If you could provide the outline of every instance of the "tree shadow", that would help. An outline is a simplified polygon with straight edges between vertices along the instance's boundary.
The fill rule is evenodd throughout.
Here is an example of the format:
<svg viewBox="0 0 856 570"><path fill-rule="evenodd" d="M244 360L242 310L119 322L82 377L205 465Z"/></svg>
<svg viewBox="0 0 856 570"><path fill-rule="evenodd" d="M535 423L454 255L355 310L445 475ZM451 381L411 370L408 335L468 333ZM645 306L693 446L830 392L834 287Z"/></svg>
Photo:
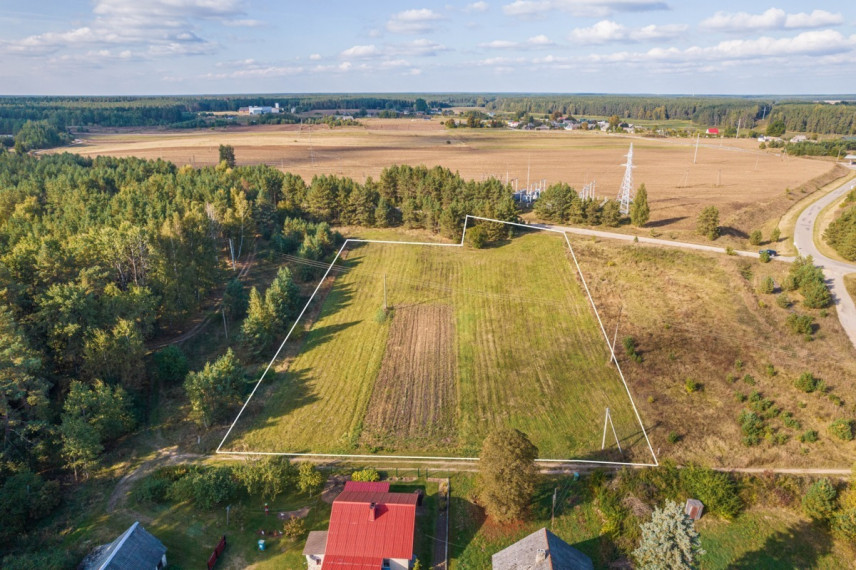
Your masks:
<svg viewBox="0 0 856 570"><path fill-rule="evenodd" d="M571 546L589 557L592 561L595 568L608 568L612 567L613 563L623 558L622 552L609 535L605 534L571 544Z"/></svg>
<svg viewBox="0 0 856 570"><path fill-rule="evenodd" d="M245 415L248 419L248 425L242 430L241 436L248 435L256 430L275 427L281 417L301 408L317 402L319 398L309 387L310 369L305 368L300 370L290 370L284 373L277 374L272 378L266 379L262 389L249 403Z"/></svg>
<svg viewBox="0 0 856 570"><path fill-rule="evenodd" d="M667 218L663 219L654 221L650 221L642 227L649 228L657 228L669 225L687 219L687 216L681 216L677 217Z"/></svg>
<svg viewBox="0 0 856 570"><path fill-rule="evenodd" d="M749 235L745 232L736 228L729 226L720 226L720 235L734 237L740 239L748 239Z"/></svg>
<svg viewBox="0 0 856 570"><path fill-rule="evenodd" d="M450 559L460 559L466 549L473 540L486 521L487 517L483 508L468 500L453 493L450 496L449 512L450 518L449 555Z"/></svg>
<svg viewBox="0 0 856 570"><path fill-rule="evenodd" d="M310 350L326 343L336 334L359 323L361 321L352 321L344 323L315 327L313 327L307 334L301 351Z"/></svg>
<svg viewBox="0 0 856 570"><path fill-rule="evenodd" d="M831 536L817 527L812 523L805 521L801 521L785 530L778 532L767 538L763 546L755 551L746 553L729 565L730 568L750 570L766 569L803 568L815 567L821 557L831 552L833 544Z"/></svg>

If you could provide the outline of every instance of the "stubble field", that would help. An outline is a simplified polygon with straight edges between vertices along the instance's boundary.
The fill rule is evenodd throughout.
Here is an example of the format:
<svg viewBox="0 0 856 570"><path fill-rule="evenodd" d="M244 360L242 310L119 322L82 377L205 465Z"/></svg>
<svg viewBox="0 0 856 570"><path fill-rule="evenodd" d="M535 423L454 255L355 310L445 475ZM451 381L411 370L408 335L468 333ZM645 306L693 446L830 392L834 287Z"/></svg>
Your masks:
<svg viewBox="0 0 856 570"><path fill-rule="evenodd" d="M475 180L490 176L526 183L527 174L532 181L566 182L579 189L596 179L598 196L615 197L625 171L622 165L631 141L634 145L635 184L646 183L652 214L650 227L680 239L693 239L696 216L705 205L717 205L726 236L742 240L754 229L771 226L802 195L801 188L811 193L820 182L829 181L834 165L828 161L784 156L773 150L760 151L756 140L702 139L695 162L695 141L681 138L658 139L593 132L548 131L544 132L491 129L446 129L437 118L428 121L420 119L365 119L359 127L330 128L326 126L275 125L196 131L136 131L89 133L72 150L85 155L135 156L145 158L162 158L180 164L211 165L217 162L219 144L233 144L238 164L266 164L303 176L308 182L315 174L336 174L363 180L369 176L377 178L382 169L393 164L441 165Z"/></svg>
<svg viewBox="0 0 856 570"><path fill-rule="evenodd" d="M267 377L222 448L236 451L399 454L439 456L476 456L487 433L500 426L513 426L528 434L545 458L652 462L651 456L616 368L608 365L609 350L570 259L563 236L532 231L486 251L455 247L368 243L349 249L317 319L305 333L299 353L289 362L277 363L277 375ZM605 408L609 407L624 453L619 453L610 433L606 451L600 451ZM384 321L378 318L384 299L384 275L392 316Z"/></svg>

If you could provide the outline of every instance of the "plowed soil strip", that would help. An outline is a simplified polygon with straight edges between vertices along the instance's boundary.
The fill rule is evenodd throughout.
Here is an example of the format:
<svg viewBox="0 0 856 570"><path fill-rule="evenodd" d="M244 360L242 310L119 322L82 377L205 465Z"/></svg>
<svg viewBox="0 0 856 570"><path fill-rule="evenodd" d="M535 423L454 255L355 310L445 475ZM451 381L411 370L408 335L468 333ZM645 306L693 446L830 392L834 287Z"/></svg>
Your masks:
<svg viewBox="0 0 856 570"><path fill-rule="evenodd" d="M375 384L364 421L363 441L370 446L404 440L430 440L436 443L449 444L455 433L454 412L457 405L456 358L453 313L451 305L420 304L396 307L379 375Z"/></svg>

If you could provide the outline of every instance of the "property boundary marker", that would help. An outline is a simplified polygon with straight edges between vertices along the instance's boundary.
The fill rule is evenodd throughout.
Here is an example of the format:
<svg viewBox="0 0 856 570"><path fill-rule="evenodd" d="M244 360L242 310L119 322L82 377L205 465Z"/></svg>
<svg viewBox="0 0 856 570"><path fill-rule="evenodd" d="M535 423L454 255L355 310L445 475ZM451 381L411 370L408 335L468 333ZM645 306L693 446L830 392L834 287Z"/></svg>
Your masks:
<svg viewBox="0 0 856 570"><path fill-rule="evenodd" d="M611 359L616 367L654 462L650 463L603 461L575 459L535 459L539 463L579 463L601 465L621 465L639 467L658 467L659 463L614 351L614 347L610 341L572 246L565 231L557 229L541 227L477 216L467 214L465 218L460 243L447 243L419 242L347 238L338 251L272 358L239 411L217 448L214 454L253 456L271 456L310 457L344 459L389 459L474 462L479 461L478 457L411 456L401 455L349 454L238 451L221 450L224 444L272 366L338 260L349 243L375 243L401 245L416 245L446 247L463 247L469 219L505 224L535 231L544 231L562 234L568 247L587 296L611 354Z"/></svg>

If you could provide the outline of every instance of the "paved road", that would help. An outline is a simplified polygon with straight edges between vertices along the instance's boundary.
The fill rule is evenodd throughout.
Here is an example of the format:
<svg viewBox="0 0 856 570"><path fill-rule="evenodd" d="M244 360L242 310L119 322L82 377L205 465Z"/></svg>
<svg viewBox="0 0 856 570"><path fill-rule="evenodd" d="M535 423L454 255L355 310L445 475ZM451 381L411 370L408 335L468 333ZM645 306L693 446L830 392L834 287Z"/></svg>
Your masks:
<svg viewBox="0 0 856 570"><path fill-rule="evenodd" d="M856 182L849 181L807 207L798 218L794 234L794 243L800 254L805 256L810 255L814 258L814 263L823 269L838 312L839 318L852 343L856 346L856 304L845 288L844 275L856 272L856 264L834 260L822 254L817 247L814 241L814 228L818 221L818 216L823 209L856 186Z"/></svg>

